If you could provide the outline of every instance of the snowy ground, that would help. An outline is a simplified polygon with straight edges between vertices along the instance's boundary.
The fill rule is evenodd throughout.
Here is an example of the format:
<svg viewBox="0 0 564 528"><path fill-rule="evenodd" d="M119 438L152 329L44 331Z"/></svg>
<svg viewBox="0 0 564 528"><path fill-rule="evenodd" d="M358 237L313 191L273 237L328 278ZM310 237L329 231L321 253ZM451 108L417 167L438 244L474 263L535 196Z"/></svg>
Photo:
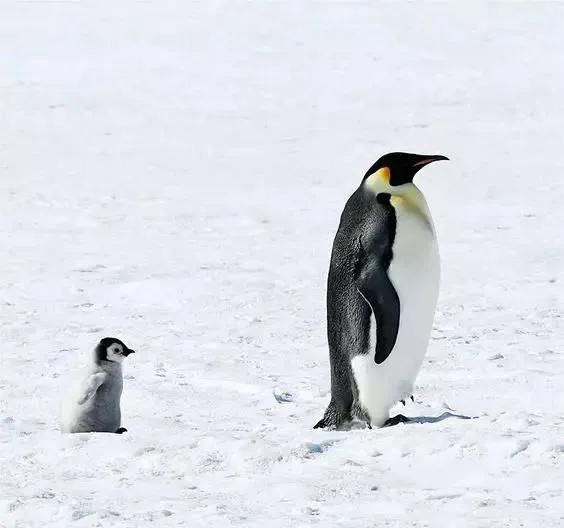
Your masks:
<svg viewBox="0 0 564 528"><path fill-rule="evenodd" d="M556 4L430 4L316 3L4 2L0 7L0 238L3 242L0 266L0 527L10 527L326 527L564 527L564 482L563 241L564 6ZM416 402L405 409L420 422L384 430L312 431L327 404L329 384L324 298L330 247L343 204L371 163L385 151L399 150L447 154L453 161L428 167L418 178L433 211L441 244L443 283L431 346L417 383ZM123 408L126 435L60 435L56 418L64 380L105 334L121 337L139 353L127 361ZM448 415L449 410L478 418L464 421Z"/></svg>

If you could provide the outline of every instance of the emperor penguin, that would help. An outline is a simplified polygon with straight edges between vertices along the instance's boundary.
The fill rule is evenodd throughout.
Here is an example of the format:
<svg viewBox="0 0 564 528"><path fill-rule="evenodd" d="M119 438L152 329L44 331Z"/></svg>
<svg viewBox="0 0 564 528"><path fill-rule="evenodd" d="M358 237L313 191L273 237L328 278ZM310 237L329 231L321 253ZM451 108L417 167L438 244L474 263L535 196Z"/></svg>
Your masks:
<svg viewBox="0 0 564 528"><path fill-rule="evenodd" d="M390 419L390 407L410 396L429 341L439 289L440 262L434 225L424 195L412 181L416 173L431 162L449 159L441 155L424 155L396 152L384 155L370 167L359 186L346 203L333 244L327 287L327 325L331 380L331 399L323 417L313 428L339 428L355 418L377 427L408 421L402 414Z"/></svg>
<svg viewBox="0 0 564 528"><path fill-rule="evenodd" d="M111 337L106 337L101 340L95 348L92 362L85 370L71 385L63 404L61 421L62 431L66 433L95 432L123 433L127 430L121 427L121 412L120 403L123 387L122 363L124 359L135 351L128 348L121 340Z"/></svg>

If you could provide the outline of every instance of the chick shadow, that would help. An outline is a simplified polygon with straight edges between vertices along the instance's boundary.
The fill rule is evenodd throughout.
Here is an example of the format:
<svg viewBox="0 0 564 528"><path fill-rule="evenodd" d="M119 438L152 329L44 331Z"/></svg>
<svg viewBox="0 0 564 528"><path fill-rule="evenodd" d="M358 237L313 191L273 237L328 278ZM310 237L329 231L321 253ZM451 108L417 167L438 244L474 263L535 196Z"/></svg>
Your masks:
<svg viewBox="0 0 564 528"><path fill-rule="evenodd" d="M424 424L441 422L447 419L456 418L454 419L468 420L477 419L477 416L470 416L449 412L445 412L438 416L423 416L407 417L401 414L389 419L387 423L382 427L390 427L401 423L410 424Z"/></svg>

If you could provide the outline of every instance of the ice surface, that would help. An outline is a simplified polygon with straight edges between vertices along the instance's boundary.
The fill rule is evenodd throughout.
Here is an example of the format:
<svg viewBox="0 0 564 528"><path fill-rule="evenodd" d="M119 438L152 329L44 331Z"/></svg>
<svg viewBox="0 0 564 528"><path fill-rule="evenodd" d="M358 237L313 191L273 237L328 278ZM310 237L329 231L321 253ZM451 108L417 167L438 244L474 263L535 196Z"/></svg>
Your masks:
<svg viewBox="0 0 564 528"><path fill-rule="evenodd" d="M331 3L3 2L0 19L0 238L3 242L0 264L0 527L122 527L433 527L564 526L564 489L563 242L564 8L557 4ZM325 333L325 282L331 244L343 204L378 155L394 149L448 155L453 161L430 166L417 177L433 212L441 246L443 281L431 346L417 382L416 402L398 408L417 422L383 430L313 431L328 402L329 375ZM107 335L120 337L138 352L124 367L123 435L62 435L56 427L66 374L85 361L98 339ZM464 421L453 414L479 417Z"/></svg>

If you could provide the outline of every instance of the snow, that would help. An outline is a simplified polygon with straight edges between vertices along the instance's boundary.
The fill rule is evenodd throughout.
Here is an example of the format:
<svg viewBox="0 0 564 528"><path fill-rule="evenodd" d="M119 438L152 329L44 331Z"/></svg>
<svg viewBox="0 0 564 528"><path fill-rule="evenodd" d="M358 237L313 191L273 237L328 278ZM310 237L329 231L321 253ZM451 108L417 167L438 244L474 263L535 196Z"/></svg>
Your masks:
<svg viewBox="0 0 564 528"><path fill-rule="evenodd" d="M2 241L0 319L2 339L0 381L0 527L184 527L448 527L564 526L563 440L564 410L562 245L564 155L561 130L564 114L562 4L332 3L4 2L0 19L0 237ZM413 423L380 430L312 431L328 403L329 373L325 329L325 283L331 245L342 207L366 170L382 153L399 150L447 155L453 160L428 167L417 179L428 200L438 232L442 261L442 285L430 348L416 383L415 403L396 409L418 419ZM68 374L87 360L98 339L116 335L138 352L124 366L123 435L60 434L57 413Z"/></svg>

